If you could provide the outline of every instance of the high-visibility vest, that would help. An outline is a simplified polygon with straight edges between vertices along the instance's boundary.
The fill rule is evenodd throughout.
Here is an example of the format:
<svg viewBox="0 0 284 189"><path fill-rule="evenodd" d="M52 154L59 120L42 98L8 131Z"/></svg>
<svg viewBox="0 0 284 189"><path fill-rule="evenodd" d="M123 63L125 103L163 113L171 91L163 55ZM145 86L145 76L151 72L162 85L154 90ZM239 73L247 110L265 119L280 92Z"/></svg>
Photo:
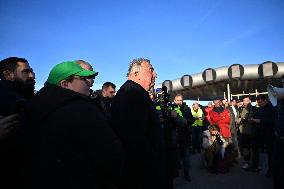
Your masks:
<svg viewBox="0 0 284 189"><path fill-rule="evenodd" d="M193 117L202 117L203 116L203 112L199 107L197 112L192 109L194 108L191 108L191 112ZM203 126L203 120L200 120L199 119L195 120L195 121L192 125L193 127L198 126Z"/></svg>
<svg viewBox="0 0 284 189"><path fill-rule="evenodd" d="M180 110L180 106L176 106L174 109L179 116L182 117L183 117L182 111Z"/></svg>

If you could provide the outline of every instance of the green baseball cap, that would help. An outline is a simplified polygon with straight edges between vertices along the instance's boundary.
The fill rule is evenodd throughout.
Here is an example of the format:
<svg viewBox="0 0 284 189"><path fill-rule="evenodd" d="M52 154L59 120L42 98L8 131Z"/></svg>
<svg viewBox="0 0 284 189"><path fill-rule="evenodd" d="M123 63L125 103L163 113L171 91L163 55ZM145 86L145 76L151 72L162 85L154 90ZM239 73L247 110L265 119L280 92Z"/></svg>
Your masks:
<svg viewBox="0 0 284 189"><path fill-rule="evenodd" d="M91 77L94 77L98 75L98 72L94 71L86 70L84 69L74 61L68 61L60 63L53 67L49 74L47 81L50 84L54 84L56 85L61 81L71 76Z"/></svg>

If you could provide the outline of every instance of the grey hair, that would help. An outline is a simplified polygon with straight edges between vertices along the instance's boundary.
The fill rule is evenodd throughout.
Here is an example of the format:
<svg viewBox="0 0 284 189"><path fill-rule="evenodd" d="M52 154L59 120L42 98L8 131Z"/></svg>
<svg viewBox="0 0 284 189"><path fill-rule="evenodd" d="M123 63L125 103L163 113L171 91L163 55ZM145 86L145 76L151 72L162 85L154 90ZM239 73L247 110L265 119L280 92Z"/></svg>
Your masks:
<svg viewBox="0 0 284 189"><path fill-rule="evenodd" d="M142 62L146 62L150 64L150 60L149 59L141 58L136 58L138 59L133 59L130 63L127 74L127 78L130 74L131 73L139 72L140 70L140 69Z"/></svg>
<svg viewBox="0 0 284 189"><path fill-rule="evenodd" d="M79 63L80 67L82 65L86 65L91 66L91 64L83 60L78 60L76 61L78 65Z"/></svg>
<svg viewBox="0 0 284 189"><path fill-rule="evenodd" d="M175 95L175 99L177 97L182 97L182 99L184 99L182 94L179 93Z"/></svg>

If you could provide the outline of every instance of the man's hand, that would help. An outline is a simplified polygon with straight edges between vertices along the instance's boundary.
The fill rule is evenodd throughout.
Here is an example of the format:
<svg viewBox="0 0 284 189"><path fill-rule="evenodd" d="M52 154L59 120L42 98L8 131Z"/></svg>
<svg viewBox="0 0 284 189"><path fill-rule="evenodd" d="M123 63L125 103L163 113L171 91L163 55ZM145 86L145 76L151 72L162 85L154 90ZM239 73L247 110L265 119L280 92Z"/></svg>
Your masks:
<svg viewBox="0 0 284 189"><path fill-rule="evenodd" d="M238 118L237 120L237 124L240 124L241 120L241 118Z"/></svg>
<svg viewBox="0 0 284 189"><path fill-rule="evenodd" d="M171 112L171 117L176 118L177 116L177 112L173 110Z"/></svg>
<svg viewBox="0 0 284 189"><path fill-rule="evenodd" d="M20 121L19 120L20 116L17 114L13 114L5 117L4 116L0 116L0 139L4 139L10 136L14 128L18 127Z"/></svg>

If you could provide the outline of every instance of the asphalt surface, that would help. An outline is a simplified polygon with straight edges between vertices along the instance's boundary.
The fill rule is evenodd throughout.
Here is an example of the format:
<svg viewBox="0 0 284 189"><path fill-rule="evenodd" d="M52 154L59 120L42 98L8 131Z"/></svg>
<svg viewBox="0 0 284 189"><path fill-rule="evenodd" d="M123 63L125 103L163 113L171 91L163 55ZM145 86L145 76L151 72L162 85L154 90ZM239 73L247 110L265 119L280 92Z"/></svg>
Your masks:
<svg viewBox="0 0 284 189"><path fill-rule="evenodd" d="M192 182L187 182L182 176L182 171L180 171L180 177L176 178L174 182L175 186L175 189L273 189L273 179L265 177L266 169L267 171L266 156L263 154L261 154L260 161L260 165L261 171L257 173L254 172L244 171L241 167L243 163L242 159L238 159L238 164L236 164L232 167L228 173L222 174L215 174L209 173L206 169L202 168L201 158L201 154L195 154L191 156L191 172Z"/></svg>

